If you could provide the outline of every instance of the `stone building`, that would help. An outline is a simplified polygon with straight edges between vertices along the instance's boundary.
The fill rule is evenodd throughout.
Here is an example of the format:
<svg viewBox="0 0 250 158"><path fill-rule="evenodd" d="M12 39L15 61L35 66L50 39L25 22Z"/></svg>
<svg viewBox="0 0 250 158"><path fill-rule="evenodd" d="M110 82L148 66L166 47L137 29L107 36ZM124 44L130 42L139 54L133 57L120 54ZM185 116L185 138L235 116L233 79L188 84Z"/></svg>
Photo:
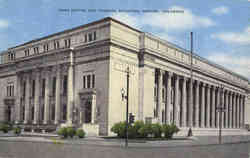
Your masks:
<svg viewBox="0 0 250 158"><path fill-rule="evenodd" d="M128 67L130 72L129 105L129 112L135 114L135 120L142 120L150 122L173 123L182 128L191 127L198 129L212 129L218 127L219 117L216 107L221 105L226 109L222 116L222 122L223 128L242 128L248 119L246 115L249 104L248 94L249 86L248 79L196 55L193 55L193 83L190 79L190 67L191 59L188 51L148 33L143 32L118 21L108 17L94 22L37 39L28 42L8 49L1 53L0 76L0 86L2 90L0 97L0 121L9 121L26 127L37 128L55 127L63 124L72 125L84 128L87 132L102 135L111 135L110 129L114 123L125 120L126 112L126 100L122 99L121 89L126 90L126 71Z"/></svg>

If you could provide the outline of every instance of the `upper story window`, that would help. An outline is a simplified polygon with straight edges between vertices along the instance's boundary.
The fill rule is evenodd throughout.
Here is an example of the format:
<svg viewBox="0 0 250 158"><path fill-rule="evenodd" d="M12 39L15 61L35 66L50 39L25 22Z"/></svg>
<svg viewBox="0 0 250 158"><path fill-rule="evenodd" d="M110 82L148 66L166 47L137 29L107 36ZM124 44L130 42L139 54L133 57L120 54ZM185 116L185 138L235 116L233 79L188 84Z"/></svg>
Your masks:
<svg viewBox="0 0 250 158"><path fill-rule="evenodd" d="M59 41L54 41L54 49L59 49L60 47Z"/></svg>
<svg viewBox="0 0 250 158"><path fill-rule="evenodd" d="M69 48L71 44L71 40L70 39L66 39L64 40L65 44L65 48Z"/></svg>
<svg viewBox="0 0 250 158"><path fill-rule="evenodd" d="M85 38L84 41L86 44L87 40L87 34L85 34Z"/></svg>
<svg viewBox="0 0 250 158"><path fill-rule="evenodd" d="M92 33L89 33L88 35L89 41L90 43L93 39L92 38Z"/></svg>
<svg viewBox="0 0 250 158"><path fill-rule="evenodd" d="M48 44L44 44L43 47L44 52L47 52L49 48L49 45Z"/></svg>
<svg viewBox="0 0 250 158"><path fill-rule="evenodd" d="M94 40L96 40L96 31L93 32Z"/></svg>
<svg viewBox="0 0 250 158"><path fill-rule="evenodd" d="M23 51L25 52L25 56L29 56L30 55L29 50L28 48L27 50Z"/></svg>
<svg viewBox="0 0 250 158"><path fill-rule="evenodd" d="M9 52L8 55L8 60L10 61L15 60L15 53L13 52Z"/></svg>
<svg viewBox="0 0 250 158"><path fill-rule="evenodd" d="M39 52L39 47L34 47L33 50L34 50L34 54L38 54Z"/></svg>
<svg viewBox="0 0 250 158"><path fill-rule="evenodd" d="M12 97L10 96L14 96L14 84L12 83L8 83L7 88L7 96Z"/></svg>
<svg viewBox="0 0 250 158"><path fill-rule="evenodd" d="M95 75L93 74L87 74L83 76L83 88L95 88Z"/></svg>

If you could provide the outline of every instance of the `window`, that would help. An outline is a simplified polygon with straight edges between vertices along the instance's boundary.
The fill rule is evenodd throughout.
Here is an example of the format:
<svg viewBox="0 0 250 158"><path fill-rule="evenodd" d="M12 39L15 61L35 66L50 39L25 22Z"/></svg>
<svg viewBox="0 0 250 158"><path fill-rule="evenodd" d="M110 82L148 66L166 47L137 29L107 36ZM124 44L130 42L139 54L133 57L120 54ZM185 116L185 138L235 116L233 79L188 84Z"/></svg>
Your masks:
<svg viewBox="0 0 250 158"><path fill-rule="evenodd" d="M162 88L162 101L165 102L165 90L166 89Z"/></svg>
<svg viewBox="0 0 250 158"><path fill-rule="evenodd" d="M63 113L62 120L66 120L67 112L67 107L65 103L63 106L63 111L62 109Z"/></svg>
<svg viewBox="0 0 250 158"><path fill-rule="evenodd" d="M42 95L44 98L45 94L45 79L42 79Z"/></svg>
<svg viewBox="0 0 250 158"><path fill-rule="evenodd" d="M7 96L9 97L14 96L14 84L12 83L8 83L7 88Z"/></svg>
<svg viewBox="0 0 250 158"><path fill-rule="evenodd" d="M70 39L66 39L64 40L65 44L65 48L69 48L71 43L71 40Z"/></svg>
<svg viewBox="0 0 250 158"><path fill-rule="evenodd" d="M23 52L25 52L25 56L29 56L29 49L28 49Z"/></svg>
<svg viewBox="0 0 250 158"><path fill-rule="evenodd" d="M93 35L94 33L94 40L96 40L96 31L94 31Z"/></svg>
<svg viewBox="0 0 250 158"><path fill-rule="evenodd" d="M95 88L95 75L93 74L86 74L88 75L84 75L83 78L83 88Z"/></svg>
<svg viewBox="0 0 250 158"><path fill-rule="evenodd" d="M15 53L11 52L9 52L8 55L8 60L11 61L15 59Z"/></svg>
<svg viewBox="0 0 250 158"><path fill-rule="evenodd" d="M26 92L26 81L24 81L23 86L23 98L25 98Z"/></svg>
<svg viewBox="0 0 250 158"><path fill-rule="evenodd" d="M92 40L92 34L90 33L88 34L89 42L93 41Z"/></svg>
<svg viewBox="0 0 250 158"><path fill-rule="evenodd" d="M84 41L86 44L87 40L87 34L85 34L85 38Z"/></svg>
<svg viewBox="0 0 250 158"><path fill-rule="evenodd" d="M66 95L67 93L67 75L64 76L63 85L63 94Z"/></svg>
<svg viewBox="0 0 250 158"><path fill-rule="evenodd" d="M91 79L90 81L91 77L90 75L87 75L87 88L90 88L90 83Z"/></svg>
<svg viewBox="0 0 250 158"><path fill-rule="evenodd" d="M95 88L95 75L93 73L92 78L92 88Z"/></svg>
<svg viewBox="0 0 250 158"><path fill-rule="evenodd" d="M36 96L35 95L35 80L32 80L32 97Z"/></svg>
<svg viewBox="0 0 250 158"><path fill-rule="evenodd" d="M54 49L59 49L60 47L59 41L54 41Z"/></svg>
<svg viewBox="0 0 250 158"><path fill-rule="evenodd" d="M86 88L86 76L83 76L83 88Z"/></svg>
<svg viewBox="0 0 250 158"><path fill-rule="evenodd" d="M48 44L44 44L43 47L44 52L47 52L49 47L49 45Z"/></svg>
<svg viewBox="0 0 250 158"><path fill-rule="evenodd" d="M34 47L33 50L34 50L34 54L38 54L39 52L39 47Z"/></svg>
<svg viewBox="0 0 250 158"><path fill-rule="evenodd" d="M56 77L53 77L53 81L52 86L53 86L52 91L52 95L55 96L56 90Z"/></svg>

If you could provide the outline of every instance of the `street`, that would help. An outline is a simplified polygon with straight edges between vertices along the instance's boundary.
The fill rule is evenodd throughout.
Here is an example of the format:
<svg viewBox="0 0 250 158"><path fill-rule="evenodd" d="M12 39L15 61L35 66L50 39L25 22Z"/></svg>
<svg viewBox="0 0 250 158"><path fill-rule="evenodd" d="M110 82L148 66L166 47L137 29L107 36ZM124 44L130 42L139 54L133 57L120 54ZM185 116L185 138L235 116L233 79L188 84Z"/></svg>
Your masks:
<svg viewBox="0 0 250 158"><path fill-rule="evenodd" d="M218 145L187 146L165 147L130 147L126 149L124 147L100 146L96 145L76 144L70 144L31 142L18 142L4 141L0 141L0 158L64 158L76 158L80 157L93 158L149 158L158 158L162 157L166 158L249 158L249 153L250 143L238 143Z"/></svg>

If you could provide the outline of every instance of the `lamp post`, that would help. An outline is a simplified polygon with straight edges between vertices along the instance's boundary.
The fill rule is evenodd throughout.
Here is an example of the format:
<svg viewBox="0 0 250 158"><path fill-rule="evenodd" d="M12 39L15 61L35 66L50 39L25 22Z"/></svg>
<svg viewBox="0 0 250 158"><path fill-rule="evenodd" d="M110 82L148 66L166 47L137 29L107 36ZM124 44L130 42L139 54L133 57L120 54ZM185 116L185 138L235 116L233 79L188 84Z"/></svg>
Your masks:
<svg viewBox="0 0 250 158"><path fill-rule="evenodd" d="M125 72L127 73L127 93L125 97L125 91L122 87L121 91L122 95L122 100L126 99L127 103L126 101L126 120L125 135L126 133L125 142L125 147L128 147L128 116L129 100L129 75L130 71L128 66Z"/></svg>
<svg viewBox="0 0 250 158"><path fill-rule="evenodd" d="M225 112L226 110L222 104L223 103L222 100L223 90L224 88L221 84L220 93L220 101L219 106L216 107L216 112L219 112L219 139L218 137L219 141L219 144L221 144L222 138L222 112Z"/></svg>

